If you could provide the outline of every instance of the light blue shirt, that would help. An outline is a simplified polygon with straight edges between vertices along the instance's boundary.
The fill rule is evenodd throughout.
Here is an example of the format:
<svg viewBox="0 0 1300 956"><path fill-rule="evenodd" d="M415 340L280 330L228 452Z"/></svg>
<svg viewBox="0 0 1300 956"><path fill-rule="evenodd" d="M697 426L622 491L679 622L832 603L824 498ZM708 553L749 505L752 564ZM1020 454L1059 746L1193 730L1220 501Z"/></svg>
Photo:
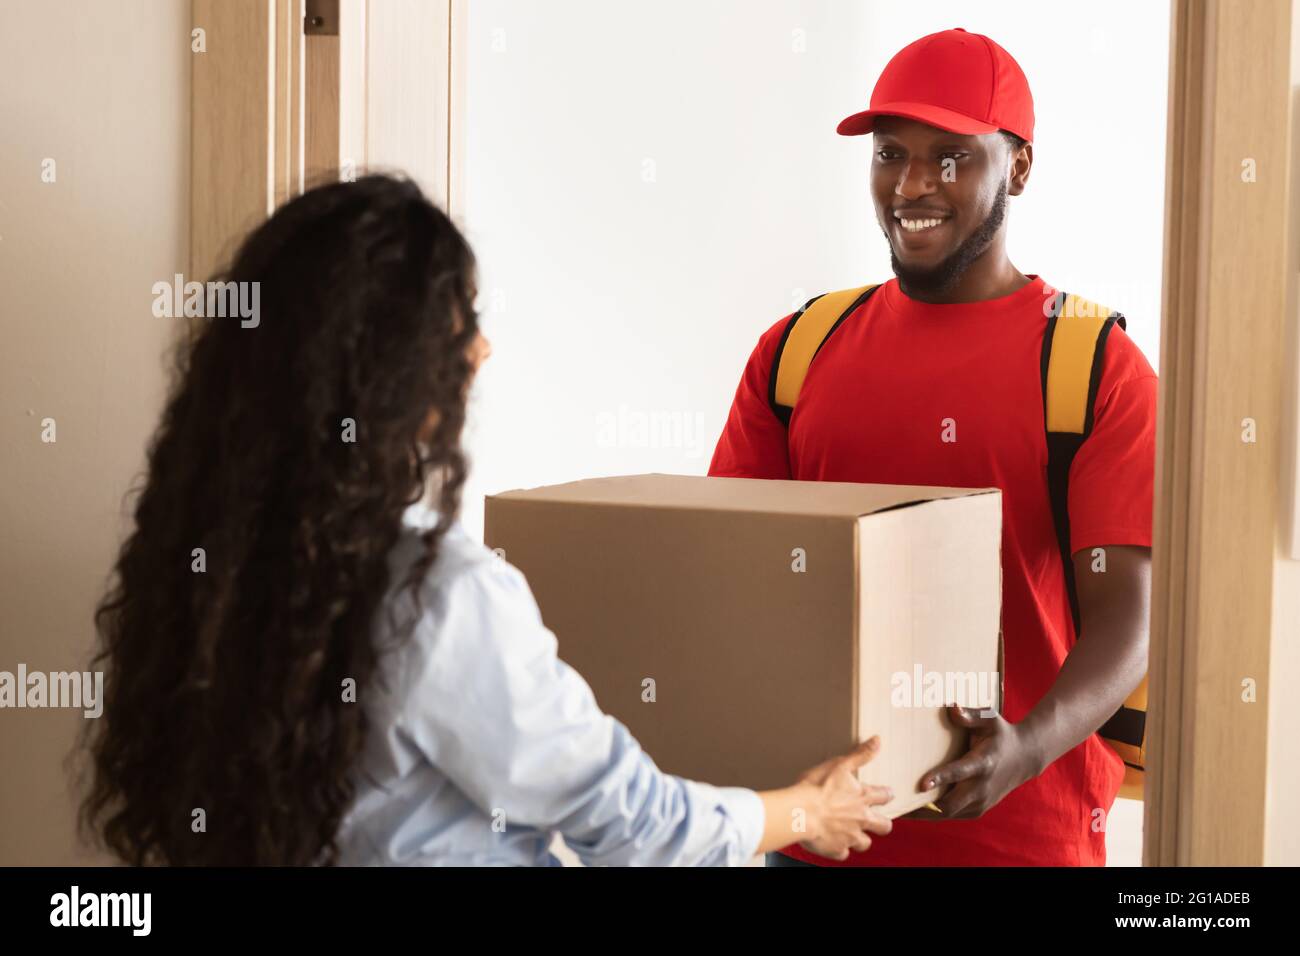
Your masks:
<svg viewBox="0 0 1300 956"><path fill-rule="evenodd" d="M391 591L375 621L381 657L375 680L356 693L371 722L358 772L356 798L339 831L340 862L345 865L560 865L548 848L557 831L586 865L742 865L755 855L764 825L764 809L757 794L747 789L715 787L662 773L621 723L600 710L585 679L557 657L557 638L545 626L523 574L454 525L441 541L439 556L420 587L423 607L418 611L403 581L423 546L417 532L434 526L436 512L417 504L404 515L402 537L390 558ZM402 636L402 624L415 619L414 629Z"/></svg>

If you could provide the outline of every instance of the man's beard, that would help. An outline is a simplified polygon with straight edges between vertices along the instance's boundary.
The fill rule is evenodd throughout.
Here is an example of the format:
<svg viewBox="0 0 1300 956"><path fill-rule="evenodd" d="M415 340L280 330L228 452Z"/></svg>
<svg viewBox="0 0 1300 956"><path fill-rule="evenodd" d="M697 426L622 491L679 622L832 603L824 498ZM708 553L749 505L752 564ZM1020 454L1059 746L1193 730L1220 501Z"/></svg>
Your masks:
<svg viewBox="0 0 1300 956"><path fill-rule="evenodd" d="M925 298L943 293L964 274L968 267L986 251L1004 221L1007 202L1007 183L1003 181L989 213L981 225L947 257L936 266L925 269L914 269L904 266L898 258L890 241L891 263L894 273L898 277L902 291L906 293L919 293ZM885 237L890 240L888 230Z"/></svg>

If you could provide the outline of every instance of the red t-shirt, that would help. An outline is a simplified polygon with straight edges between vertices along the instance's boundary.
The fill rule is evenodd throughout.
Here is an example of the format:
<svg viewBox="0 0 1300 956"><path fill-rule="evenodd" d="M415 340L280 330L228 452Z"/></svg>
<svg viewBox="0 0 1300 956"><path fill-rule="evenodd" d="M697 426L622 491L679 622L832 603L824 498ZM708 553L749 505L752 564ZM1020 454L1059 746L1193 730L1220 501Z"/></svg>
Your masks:
<svg viewBox="0 0 1300 956"><path fill-rule="evenodd" d="M715 476L1000 488L1003 496L1003 559L1004 717L1018 723L1052 686L1075 638L1046 480L1047 453L1040 372L1041 346L1047 320L1044 305L1054 291L1035 275L1026 286L1002 298L961 304L927 304L906 297L892 278L837 329L815 356L787 429L768 406L768 376L788 315L762 335L746 367L708 473ZM1123 776L1122 760L1094 734L978 819L943 821L897 820L890 836L874 837L872 849L838 864L791 846L788 855L826 865L1102 865L1105 860L1104 832L1094 832L1095 808L1109 812ZM1116 324L1108 337L1092 432L1075 457L1069 479L1070 552L1106 545L1151 546L1157 378L1135 343ZM947 418L955 423L955 441L943 441Z"/></svg>

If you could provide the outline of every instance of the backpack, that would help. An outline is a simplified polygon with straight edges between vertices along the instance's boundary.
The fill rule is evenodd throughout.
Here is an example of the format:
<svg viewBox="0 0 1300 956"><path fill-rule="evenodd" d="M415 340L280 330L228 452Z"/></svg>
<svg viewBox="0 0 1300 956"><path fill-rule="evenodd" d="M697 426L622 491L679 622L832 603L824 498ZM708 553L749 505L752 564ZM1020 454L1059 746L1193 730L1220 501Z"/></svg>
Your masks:
<svg viewBox="0 0 1300 956"><path fill-rule="evenodd" d="M1054 297L1043 340L1040 368L1048 458L1046 480L1076 636L1080 633L1081 623L1073 564L1069 548L1068 481L1071 462L1093 428L1093 411L1100 382L1105 344L1113 324L1126 329L1125 317L1080 297L1059 292ZM871 285L815 296L788 321L780 339L769 378L768 399L773 412L787 427L808 370L823 344L880 286ZM1119 796L1142 799L1144 777L1147 682L1146 676L1117 712L1098 731L1103 740L1122 758L1126 769Z"/></svg>

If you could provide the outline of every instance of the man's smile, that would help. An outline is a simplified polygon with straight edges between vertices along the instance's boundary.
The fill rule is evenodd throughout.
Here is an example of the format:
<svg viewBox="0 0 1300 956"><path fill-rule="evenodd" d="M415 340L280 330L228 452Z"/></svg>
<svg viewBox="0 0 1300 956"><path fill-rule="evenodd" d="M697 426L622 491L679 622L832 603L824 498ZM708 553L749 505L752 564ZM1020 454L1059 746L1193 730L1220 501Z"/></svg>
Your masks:
<svg viewBox="0 0 1300 956"><path fill-rule="evenodd" d="M898 210L891 215L895 241L905 248L915 249L930 245L939 238L946 235L951 218L951 214L928 210Z"/></svg>

